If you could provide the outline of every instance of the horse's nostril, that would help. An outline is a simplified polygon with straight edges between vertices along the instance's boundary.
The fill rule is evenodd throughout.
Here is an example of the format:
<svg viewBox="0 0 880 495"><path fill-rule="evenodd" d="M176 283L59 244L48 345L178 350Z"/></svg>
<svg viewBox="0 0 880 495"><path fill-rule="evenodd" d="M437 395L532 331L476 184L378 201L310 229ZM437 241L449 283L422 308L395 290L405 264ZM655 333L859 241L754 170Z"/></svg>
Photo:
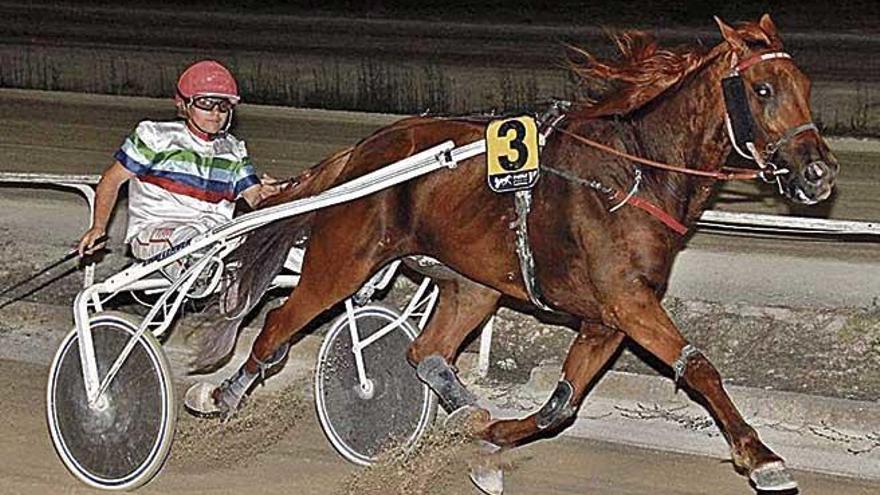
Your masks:
<svg viewBox="0 0 880 495"><path fill-rule="evenodd" d="M812 183L816 183L820 181L824 177L828 174L829 170L827 166L824 162L820 161L816 161L809 164L804 170L804 176L808 181Z"/></svg>

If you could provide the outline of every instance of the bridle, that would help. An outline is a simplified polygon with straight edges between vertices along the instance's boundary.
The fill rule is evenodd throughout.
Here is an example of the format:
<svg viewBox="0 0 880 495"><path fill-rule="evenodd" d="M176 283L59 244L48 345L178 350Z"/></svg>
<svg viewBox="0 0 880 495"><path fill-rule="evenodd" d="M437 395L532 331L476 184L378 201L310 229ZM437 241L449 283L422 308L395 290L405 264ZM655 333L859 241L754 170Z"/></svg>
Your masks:
<svg viewBox="0 0 880 495"><path fill-rule="evenodd" d="M769 52L757 54L738 63L735 57L730 72L722 81L722 87L725 104L725 125L733 147L739 155L757 163L760 170L726 167L719 171L700 170L656 161L636 156L616 149L610 146L597 142L558 126L562 119L552 122L552 130L607 153L619 156L628 160L664 170L719 180L748 180L760 178L768 182L780 182L780 177L789 173L789 169L779 168L770 159L782 145L801 133L812 130L818 133L818 128L812 121L790 128L777 140L767 145L763 153L758 151L754 142L757 127L749 106L744 83L741 77L741 72L758 63L778 59L791 59L787 52Z"/></svg>
<svg viewBox="0 0 880 495"><path fill-rule="evenodd" d="M787 169L778 167L771 159L779 148L799 134L812 130L818 134L819 130L812 121L787 129L779 139L767 144L763 152L758 150L755 141L757 126L748 103L745 85L741 75L743 71L761 62L783 59L792 59L788 53L780 51L759 53L740 61L734 56L730 71L721 81L726 110L725 117L725 126L734 149L739 155L757 163L762 173L758 176L767 182L777 182L780 192L784 192L781 177L791 172Z"/></svg>
<svg viewBox="0 0 880 495"><path fill-rule="evenodd" d="M812 121L793 127L785 131L781 137L774 142L767 144L763 152L758 151L755 140L757 126L749 106L744 82L740 74L755 64L778 59L792 59L785 51L759 53L739 62L735 54L730 71L722 80L722 88L725 104L725 125L733 147L738 154L757 163L760 170L727 167L717 171L698 170L642 158L616 149L610 146L597 142L558 126L564 118L564 113L551 120L547 125L546 134L554 131L606 153L616 155L631 161L664 170L718 180L749 180L760 178L768 183L777 182L780 193L784 192L781 177L790 173L788 169L778 167L771 159L780 147L799 134L812 130L818 134L819 130ZM680 234L686 233L688 228L655 206L637 198L632 192L626 196L621 203L615 206L615 210L628 202L646 211ZM574 180L560 171L544 166L549 171L569 180ZM624 197L620 192L614 192L617 199ZM585 184L591 184L596 181L579 181Z"/></svg>

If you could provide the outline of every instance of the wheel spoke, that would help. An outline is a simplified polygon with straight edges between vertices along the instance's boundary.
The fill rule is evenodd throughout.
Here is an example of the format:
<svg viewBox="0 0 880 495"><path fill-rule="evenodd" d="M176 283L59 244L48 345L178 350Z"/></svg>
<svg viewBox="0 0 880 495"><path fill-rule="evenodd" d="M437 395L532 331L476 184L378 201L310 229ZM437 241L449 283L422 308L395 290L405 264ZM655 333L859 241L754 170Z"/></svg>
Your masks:
<svg viewBox="0 0 880 495"><path fill-rule="evenodd" d="M373 463L381 452L388 447L411 445L420 437L432 419L436 408L434 397L417 376L405 357L406 350L417 334L416 328L396 311L377 304L354 309L334 322L325 339L319 354L315 385L316 403L322 428L333 446L347 459L355 463L365 465ZM352 352L351 325L356 325L357 335L363 339L359 346L365 366L369 371L370 393L366 394L361 388L355 356Z"/></svg>

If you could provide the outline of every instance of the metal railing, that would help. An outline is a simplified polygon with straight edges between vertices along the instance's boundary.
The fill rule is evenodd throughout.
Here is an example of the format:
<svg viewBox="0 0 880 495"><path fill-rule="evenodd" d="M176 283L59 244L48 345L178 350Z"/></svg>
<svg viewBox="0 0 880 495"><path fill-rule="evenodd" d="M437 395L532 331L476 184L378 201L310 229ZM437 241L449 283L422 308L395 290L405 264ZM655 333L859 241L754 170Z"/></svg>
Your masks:
<svg viewBox="0 0 880 495"><path fill-rule="evenodd" d="M75 189L85 197L89 208L88 225L91 228L95 204L95 187L100 179L100 175L53 174L41 173L0 172L0 184L32 184L65 187ZM93 284L95 267L94 263L89 263L84 267L83 286L87 287Z"/></svg>
<svg viewBox="0 0 880 495"><path fill-rule="evenodd" d="M798 235L822 234L833 235L880 235L880 222L874 222L801 217L778 215L728 212L713 210L707 210L703 214L698 222L698 227L711 229L744 232L757 232Z"/></svg>

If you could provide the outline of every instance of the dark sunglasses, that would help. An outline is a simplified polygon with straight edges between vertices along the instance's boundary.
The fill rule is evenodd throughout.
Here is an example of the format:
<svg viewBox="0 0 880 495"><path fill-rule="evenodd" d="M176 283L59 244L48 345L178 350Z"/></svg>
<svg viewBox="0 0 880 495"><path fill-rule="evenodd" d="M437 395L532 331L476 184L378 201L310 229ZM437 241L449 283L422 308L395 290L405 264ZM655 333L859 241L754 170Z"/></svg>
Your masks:
<svg viewBox="0 0 880 495"><path fill-rule="evenodd" d="M192 100L192 105L201 110L207 111L211 111L217 108L222 113L227 113L236 105L227 99L218 97L206 97L197 97Z"/></svg>

